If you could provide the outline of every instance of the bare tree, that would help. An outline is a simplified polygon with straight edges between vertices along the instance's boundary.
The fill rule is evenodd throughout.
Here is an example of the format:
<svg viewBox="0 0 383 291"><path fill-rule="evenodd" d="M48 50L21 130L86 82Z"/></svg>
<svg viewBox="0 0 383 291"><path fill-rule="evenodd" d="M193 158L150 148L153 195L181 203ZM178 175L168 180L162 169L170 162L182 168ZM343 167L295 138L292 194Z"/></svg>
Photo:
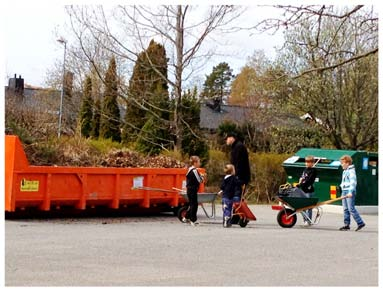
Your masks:
<svg viewBox="0 0 383 291"><path fill-rule="evenodd" d="M241 7L227 6L208 6L205 11L201 7L179 6L160 6L156 7L134 6L119 6L112 9L110 15L100 6L96 7L82 6L70 6L66 9L72 20L72 29L78 41L81 52L80 56L95 68L99 68L99 55L100 51L115 55L121 75L127 74L132 67L139 53L145 50L150 40L154 39L164 45L170 58L168 76L162 76L172 89L172 95L175 105L172 113L173 119L171 127L175 149L179 149L181 145L182 129L183 120L180 109L183 89L183 82L192 76L193 70L201 64L199 61L208 59L214 52L203 48L203 44L214 31L226 26L241 14ZM120 82L120 97L129 99L129 91L125 82ZM137 103L145 110L150 110L150 106L144 106ZM157 72L161 77L161 72ZM100 78L104 75L100 73Z"/></svg>
<svg viewBox="0 0 383 291"><path fill-rule="evenodd" d="M5 98L4 108L5 118L5 127L22 138L22 140L27 143L36 141L46 139L50 136L55 136L57 133L57 112L54 108L58 108L58 100L59 100L57 92L48 89L46 90L41 90L31 98L22 96L12 93L8 94L7 98Z"/></svg>
<svg viewBox="0 0 383 291"><path fill-rule="evenodd" d="M341 59L336 58L332 58L332 62L328 62L321 65L317 63L313 63L311 67L306 67L296 66L299 70L296 71L295 78L318 71L321 72L337 68L370 56L378 52L378 17L374 7L366 7L362 5L358 5L351 7L344 6L342 7L330 5L313 5L307 6L277 5L276 7L283 12L280 18L269 18L262 21L252 28L263 32L270 31L273 33L281 29L287 32L296 29L307 30L311 30L312 34L308 42L298 38L293 38L285 39L285 45L281 48L281 52L291 45L294 45L306 48L317 52L321 59L328 59L336 55L343 54L345 57ZM355 46L353 50L343 50L343 47L339 47L337 40L348 36L343 34L350 21L354 21L359 26L354 28L360 36L366 35L368 36L365 40L367 43L363 50L358 50ZM330 31L324 27L330 20L334 28Z"/></svg>
<svg viewBox="0 0 383 291"><path fill-rule="evenodd" d="M350 7L318 6L280 6L285 12L286 19L263 22L265 29L285 27L285 43L279 58L285 69L289 78L294 80L294 89L288 96L289 103L296 112L309 113L314 121L323 128L336 148L343 149L347 148L356 149L377 149L378 112L378 20L373 8L360 6Z"/></svg>

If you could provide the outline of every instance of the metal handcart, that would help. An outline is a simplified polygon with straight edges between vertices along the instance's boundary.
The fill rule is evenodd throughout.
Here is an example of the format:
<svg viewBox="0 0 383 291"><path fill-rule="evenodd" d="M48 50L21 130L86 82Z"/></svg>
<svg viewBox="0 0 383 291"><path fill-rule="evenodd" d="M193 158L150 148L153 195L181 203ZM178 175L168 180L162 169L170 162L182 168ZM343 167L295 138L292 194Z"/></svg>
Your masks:
<svg viewBox="0 0 383 291"><path fill-rule="evenodd" d="M198 196L198 203L201 207L208 218L215 218L216 213L215 206L215 202L217 195L217 193L198 193L197 198ZM186 216L186 213L188 209L189 205L185 205L181 207L180 207L178 211L178 215L177 215L180 221ZM186 193L185 191L180 189L175 189L180 191L179 192L180 196L181 195L184 200L188 202L188 198ZM210 214L205 208L204 203L210 203L211 205L211 209Z"/></svg>

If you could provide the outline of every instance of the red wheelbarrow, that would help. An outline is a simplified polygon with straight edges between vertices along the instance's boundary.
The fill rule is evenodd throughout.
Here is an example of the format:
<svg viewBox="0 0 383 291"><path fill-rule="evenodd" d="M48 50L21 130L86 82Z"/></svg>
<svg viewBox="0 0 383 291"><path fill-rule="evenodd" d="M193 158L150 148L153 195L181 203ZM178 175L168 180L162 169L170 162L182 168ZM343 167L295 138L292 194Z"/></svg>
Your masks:
<svg viewBox="0 0 383 291"><path fill-rule="evenodd" d="M241 227L246 227L249 221L252 220L256 221L256 217L255 216L249 208L244 198L242 198L240 202L237 202L233 203L233 214L232 216L231 223L234 224L238 223Z"/></svg>

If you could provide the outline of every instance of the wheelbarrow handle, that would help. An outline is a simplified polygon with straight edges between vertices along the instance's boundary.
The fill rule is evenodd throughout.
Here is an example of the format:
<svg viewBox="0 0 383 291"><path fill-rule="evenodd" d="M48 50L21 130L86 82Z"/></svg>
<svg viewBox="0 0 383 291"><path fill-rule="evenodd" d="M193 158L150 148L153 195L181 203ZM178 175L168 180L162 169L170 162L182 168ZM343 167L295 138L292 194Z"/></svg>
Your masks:
<svg viewBox="0 0 383 291"><path fill-rule="evenodd" d="M348 194L344 196L343 196L333 199L328 200L318 203L318 206L328 204L330 204L334 202L342 200L348 198L352 197L352 194Z"/></svg>
<svg viewBox="0 0 383 291"><path fill-rule="evenodd" d="M348 198L352 197L352 194L348 194L344 196L343 196L333 199L328 200L318 203L314 205L309 206L297 209L296 208L296 212L301 212L310 209L315 208L320 206L334 203L334 202L342 200Z"/></svg>

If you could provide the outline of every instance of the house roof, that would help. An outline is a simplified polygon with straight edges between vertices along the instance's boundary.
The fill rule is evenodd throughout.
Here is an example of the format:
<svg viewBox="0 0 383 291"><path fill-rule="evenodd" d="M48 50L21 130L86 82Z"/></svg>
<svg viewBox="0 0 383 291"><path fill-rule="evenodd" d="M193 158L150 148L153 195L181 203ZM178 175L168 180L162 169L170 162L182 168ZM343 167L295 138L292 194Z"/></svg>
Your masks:
<svg viewBox="0 0 383 291"><path fill-rule="evenodd" d="M248 107L233 105L220 105L220 110L215 109L207 104L201 104L200 119L200 128L205 129L211 130L215 130L225 121L230 121L240 125L247 121L252 120L252 114L254 114L252 108ZM258 125L265 128L272 126L293 127L304 127L308 125L296 115L285 113L287 114L275 114L271 117L267 118L269 120L264 123Z"/></svg>
<svg viewBox="0 0 383 291"><path fill-rule="evenodd" d="M220 105L220 110L216 110L205 104L201 104L200 119L200 128L207 129L217 129L222 122L226 121L230 121L239 124L243 124L247 120L248 120L250 116L250 112L249 108L240 106L230 105Z"/></svg>

